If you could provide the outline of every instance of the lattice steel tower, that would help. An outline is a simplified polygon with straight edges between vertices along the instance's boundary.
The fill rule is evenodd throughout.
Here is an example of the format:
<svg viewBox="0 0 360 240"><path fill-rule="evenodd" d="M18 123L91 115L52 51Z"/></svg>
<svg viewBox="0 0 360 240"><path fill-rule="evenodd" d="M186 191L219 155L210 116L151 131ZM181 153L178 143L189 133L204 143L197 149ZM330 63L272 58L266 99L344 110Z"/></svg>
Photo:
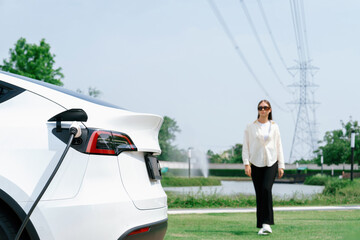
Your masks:
<svg viewBox="0 0 360 240"><path fill-rule="evenodd" d="M298 70L299 74L299 82L289 86L298 88L299 98L289 104L297 104L297 115L294 134L291 149L289 161L291 163L296 160L304 159L307 160L311 159L315 157L313 152L317 149L317 128L315 112L316 106L318 103L314 101L314 88L317 87L311 80L312 73L316 68L310 65L309 62L301 62L295 67L289 69L294 70Z"/></svg>
<svg viewBox="0 0 360 240"><path fill-rule="evenodd" d="M299 77L299 81L289 86L298 88L298 92L299 94L298 99L290 103L297 105L297 115L294 134L291 149L289 161L290 163L301 159L308 160L314 157L314 152L317 148L317 131L315 111L317 103L314 99L314 91L316 86L313 81L314 72L317 68L312 66L310 63L309 51L307 41L305 19L303 1L301 0L290 0L291 7L298 55L298 65L289 69L292 70L297 70Z"/></svg>

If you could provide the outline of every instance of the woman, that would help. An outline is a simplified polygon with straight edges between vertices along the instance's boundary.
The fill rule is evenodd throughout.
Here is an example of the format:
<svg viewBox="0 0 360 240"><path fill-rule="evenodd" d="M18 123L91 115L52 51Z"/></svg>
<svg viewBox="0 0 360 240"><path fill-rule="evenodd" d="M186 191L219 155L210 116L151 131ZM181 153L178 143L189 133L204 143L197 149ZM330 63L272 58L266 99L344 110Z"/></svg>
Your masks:
<svg viewBox="0 0 360 240"><path fill-rule="evenodd" d="M243 161L245 166L245 174L250 177L251 177L255 188L257 208L257 227L261 229L257 234L264 235L272 233L272 228L269 226L274 224L272 197L272 188L277 172L280 179L283 175L285 166L282 147L278 125L272 120L272 111L270 102L266 100L261 100L258 105L258 115L257 120L247 126L244 135L242 154Z"/></svg>

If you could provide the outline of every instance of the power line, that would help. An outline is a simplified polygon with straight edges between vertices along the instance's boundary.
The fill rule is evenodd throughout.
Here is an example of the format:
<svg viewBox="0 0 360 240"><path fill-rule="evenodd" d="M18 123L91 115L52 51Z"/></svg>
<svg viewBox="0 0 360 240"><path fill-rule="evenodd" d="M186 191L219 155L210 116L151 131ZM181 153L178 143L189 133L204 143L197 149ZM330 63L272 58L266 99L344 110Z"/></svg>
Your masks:
<svg viewBox="0 0 360 240"><path fill-rule="evenodd" d="M244 0L239 0L241 4L242 8L247 19L259 46L263 55L267 61L269 66L271 69L276 78L284 89L287 91L289 91L289 90L281 80L272 63L266 51L264 46L261 41L254 24L249 13L245 4Z"/></svg>
<svg viewBox="0 0 360 240"><path fill-rule="evenodd" d="M290 0L291 11L292 15L295 36L297 47L299 61L309 61L309 51L307 39L306 28L304 13L304 8L302 0L300 4L298 0Z"/></svg>
<svg viewBox="0 0 360 240"><path fill-rule="evenodd" d="M305 15L304 4L303 0L301 0L300 13L302 21L303 29L304 33L305 45L307 56L309 60L311 59L310 54L308 40L307 33L306 22Z"/></svg>
<svg viewBox="0 0 360 240"><path fill-rule="evenodd" d="M272 42L277 54L281 61L285 69L290 75L294 76L288 69L288 68L280 51L273 35L271 29L270 25L265 13L264 9L262 5L261 0L257 0L258 5L263 19L265 23L267 29L271 38Z"/></svg>
<svg viewBox="0 0 360 240"><path fill-rule="evenodd" d="M227 36L233 45L238 55L241 59L252 76L257 83L265 94L280 110L285 111L287 111L278 104L277 104L275 100L271 98L269 94L258 78L256 74L255 74L240 48L236 42L236 41L228 27L225 21L220 12L215 4L212 0L208 0L208 2L215 15Z"/></svg>
<svg viewBox="0 0 360 240"><path fill-rule="evenodd" d="M296 24L297 24L297 22L295 18L295 15L294 10L295 6L293 6L293 4L292 0L288 0L290 1L290 5L292 17L292 21L294 30L296 45L297 49L298 57L299 60L301 58L300 43L298 42L299 40L298 34L299 35L298 31L299 29Z"/></svg>

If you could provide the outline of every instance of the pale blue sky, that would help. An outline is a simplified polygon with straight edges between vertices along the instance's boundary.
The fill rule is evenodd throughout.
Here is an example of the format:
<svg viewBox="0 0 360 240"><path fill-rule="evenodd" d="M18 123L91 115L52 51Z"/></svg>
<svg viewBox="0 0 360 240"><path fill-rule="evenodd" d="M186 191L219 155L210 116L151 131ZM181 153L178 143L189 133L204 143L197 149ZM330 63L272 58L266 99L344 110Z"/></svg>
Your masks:
<svg viewBox="0 0 360 240"><path fill-rule="evenodd" d="M219 151L237 143L242 143L245 125L257 118L256 105L260 99L267 98L245 67L217 20L206 0L135 0L129 1L115 0L111 1L77 0L56 1L42 0L0 0L0 59L8 58L8 51L20 37L24 37L31 43L38 43L43 37L51 45L57 65L63 68L65 87L74 90L79 88L96 87L102 91L101 99L135 111L165 115L175 118L182 131L177 137L176 143L180 148L194 147ZM340 120L348 120L350 115L356 120L360 120L357 98L360 87L359 77L360 49L360 1L354 0L304 0L310 53L314 65L320 68L314 79L319 86L315 96L321 104L317 110L317 120L319 124L319 138L323 137L325 131L341 128ZM254 37L238 0L214 0L229 26L239 46L258 77L271 96L281 107L286 108L286 104L295 98L286 92L272 74ZM297 56L289 0L263 0L263 5L276 40L287 66L294 66ZM253 0L244 0L270 58L285 85L293 84L298 78L293 79L284 68L275 52L261 17L257 3ZM274 120L280 125L286 161L289 157L294 128L295 113L281 111L273 102Z"/></svg>

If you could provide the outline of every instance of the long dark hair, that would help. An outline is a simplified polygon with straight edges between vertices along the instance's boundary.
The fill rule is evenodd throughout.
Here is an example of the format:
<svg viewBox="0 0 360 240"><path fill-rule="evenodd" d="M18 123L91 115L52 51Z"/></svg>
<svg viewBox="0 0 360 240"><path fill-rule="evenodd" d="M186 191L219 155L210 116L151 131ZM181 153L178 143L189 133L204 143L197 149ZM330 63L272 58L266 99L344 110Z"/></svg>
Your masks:
<svg viewBox="0 0 360 240"><path fill-rule="evenodd" d="M258 104L257 106L259 107L262 102L264 102L270 107L271 111L268 116L268 120L272 120L272 108L270 102L267 100L261 100ZM258 113L257 119L259 119L260 115Z"/></svg>

